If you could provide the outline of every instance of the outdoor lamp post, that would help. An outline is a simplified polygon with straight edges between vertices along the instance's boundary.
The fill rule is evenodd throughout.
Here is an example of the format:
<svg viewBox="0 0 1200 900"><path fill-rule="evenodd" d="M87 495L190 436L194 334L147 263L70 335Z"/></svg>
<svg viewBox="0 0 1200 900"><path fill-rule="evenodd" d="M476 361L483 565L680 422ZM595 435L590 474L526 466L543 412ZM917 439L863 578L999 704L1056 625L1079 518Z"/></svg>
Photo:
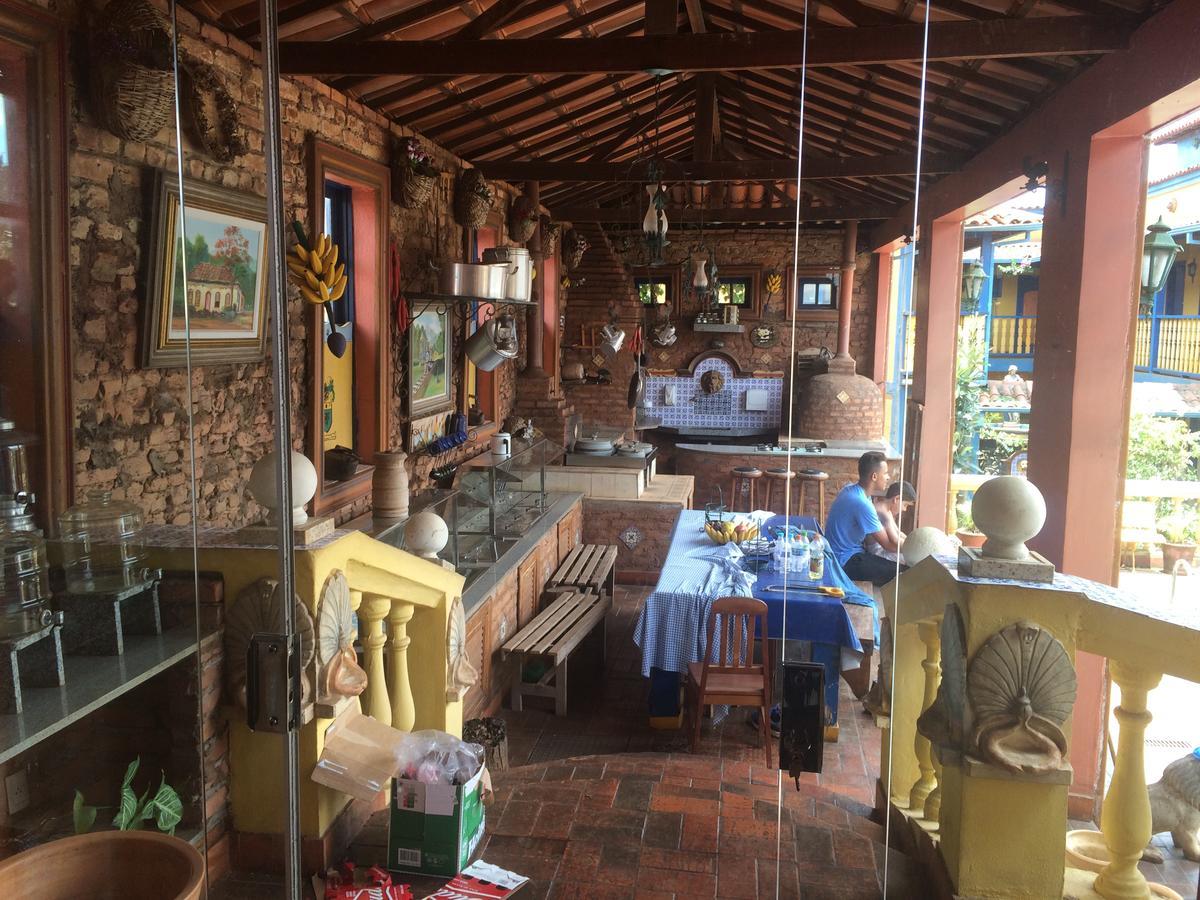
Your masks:
<svg viewBox="0 0 1200 900"><path fill-rule="evenodd" d="M1152 298L1165 287L1172 263L1182 249L1169 234L1170 229L1161 216L1149 227L1144 241L1141 277L1142 298L1143 303L1152 302Z"/></svg>
<svg viewBox="0 0 1200 900"><path fill-rule="evenodd" d="M964 269L961 288L962 310L964 314L975 314L978 310L983 286L987 278L987 271L980 262L976 260L967 265Z"/></svg>

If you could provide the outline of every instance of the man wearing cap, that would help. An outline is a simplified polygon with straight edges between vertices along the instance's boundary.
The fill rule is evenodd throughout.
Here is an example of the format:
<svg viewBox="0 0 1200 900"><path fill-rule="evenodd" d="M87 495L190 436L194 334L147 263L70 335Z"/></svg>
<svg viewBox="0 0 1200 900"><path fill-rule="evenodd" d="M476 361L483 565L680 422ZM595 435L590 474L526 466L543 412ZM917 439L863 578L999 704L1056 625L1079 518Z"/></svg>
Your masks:
<svg viewBox="0 0 1200 900"><path fill-rule="evenodd" d="M870 536L885 552L898 553L900 537L893 517L889 515L886 522L882 520L873 503L873 498L884 494L888 479L888 468L885 456L877 451L869 451L861 456L858 462L859 480L843 488L831 506L825 528L826 537L837 560L849 578L856 581L868 581L877 586L885 585L896 576L896 563L867 552L863 541Z"/></svg>

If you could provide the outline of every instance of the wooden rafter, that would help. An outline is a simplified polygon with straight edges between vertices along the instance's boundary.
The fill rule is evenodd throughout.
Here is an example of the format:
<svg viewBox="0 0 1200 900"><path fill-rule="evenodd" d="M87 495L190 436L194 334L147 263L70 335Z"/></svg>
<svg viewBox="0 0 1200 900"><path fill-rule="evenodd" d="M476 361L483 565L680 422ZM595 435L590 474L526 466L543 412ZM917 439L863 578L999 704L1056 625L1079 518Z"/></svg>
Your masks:
<svg viewBox="0 0 1200 900"><path fill-rule="evenodd" d="M725 209L705 209L668 207L667 214L671 224L701 223L712 224L762 222L767 223L784 223L793 221L796 214L795 204L773 207L741 207ZM839 221L847 219L872 220L884 219L893 214L897 206L893 204L826 206L803 204L801 208L801 219L808 221ZM644 211L629 207L587 207L559 206L552 208L552 215L558 219L574 222L597 222L603 224L635 224L640 222Z"/></svg>
<svg viewBox="0 0 1200 900"><path fill-rule="evenodd" d="M372 42L364 39L361 29L352 40L327 42L289 41L280 44L280 67L283 74L334 75L422 75L452 77L471 74L610 73L664 69L677 72L797 67L804 57L804 47L795 32L757 32L741 34L682 34L627 38ZM1111 52L1128 46L1128 29L1113 20L1090 17L1056 17L1052 18L934 23L930 27L930 59L941 60ZM924 43L924 30L918 25L894 25L871 28L828 29L808 47L806 60L810 66L881 65L920 60Z"/></svg>

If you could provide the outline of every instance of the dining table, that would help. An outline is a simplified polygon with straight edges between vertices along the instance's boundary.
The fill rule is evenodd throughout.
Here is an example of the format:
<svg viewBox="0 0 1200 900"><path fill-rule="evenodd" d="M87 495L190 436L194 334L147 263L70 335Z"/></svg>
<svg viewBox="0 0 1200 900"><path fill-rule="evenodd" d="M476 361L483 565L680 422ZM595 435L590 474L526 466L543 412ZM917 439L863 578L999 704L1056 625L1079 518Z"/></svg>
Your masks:
<svg viewBox="0 0 1200 900"><path fill-rule="evenodd" d="M665 562L655 587L644 604L633 637L641 651L641 674L650 680L651 721L667 721L679 714L679 683L689 664L704 659L710 606L718 597L748 594L767 603L767 638L783 641L785 659L791 662L802 647L807 661L821 664L825 671L825 724L837 727L840 671L858 667L864 651L846 608L846 603L872 607L877 629L878 615L873 599L853 584L826 546L823 576L814 582L806 573L778 573L764 560L743 556L738 550L718 546L705 534L705 510L683 510L677 518ZM737 520L757 522L765 533L773 526L789 525L820 534L820 525L814 517L780 515L759 511L732 516ZM844 599L819 591L816 587L841 588Z"/></svg>

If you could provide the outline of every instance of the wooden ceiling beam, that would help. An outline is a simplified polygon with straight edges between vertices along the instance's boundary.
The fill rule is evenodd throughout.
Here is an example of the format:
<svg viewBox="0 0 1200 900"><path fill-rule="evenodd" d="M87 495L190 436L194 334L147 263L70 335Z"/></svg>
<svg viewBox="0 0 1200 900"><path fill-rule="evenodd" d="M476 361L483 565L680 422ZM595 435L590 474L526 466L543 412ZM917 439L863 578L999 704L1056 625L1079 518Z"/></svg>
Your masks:
<svg viewBox="0 0 1200 900"><path fill-rule="evenodd" d="M723 209L705 209L668 207L667 216L672 225L698 224L702 221L708 225L760 222L765 223L785 223L794 221L796 214L795 203L785 206L756 208L746 207ZM645 211L633 208L561 205L550 209L553 219L574 222L595 222L603 224L639 224ZM839 221L849 219L876 220L889 218L897 208L896 204L848 204L844 206L817 206L805 203L800 209L802 221Z"/></svg>
<svg viewBox="0 0 1200 900"><path fill-rule="evenodd" d="M799 67L803 59L804 43L794 31L667 35L622 38L372 42L363 38L375 25L356 31L350 40L282 42L279 49L281 73L295 75L401 75L454 77L477 74L613 73L665 69L677 72ZM1129 30L1124 24L1095 16L931 23L930 27L930 59L940 60L1107 53L1127 47ZM882 65L921 60L924 32L921 25L893 25L871 28L828 28L807 48L809 66Z"/></svg>
<svg viewBox="0 0 1200 900"><path fill-rule="evenodd" d="M707 27L701 0L684 0L686 12L692 33L697 34L706 33Z"/></svg>
<svg viewBox="0 0 1200 900"><path fill-rule="evenodd" d="M708 73L701 73L694 77L695 87L694 99L695 107L695 128L692 151L694 161L708 161L713 159L718 113L714 77Z"/></svg>
<svg viewBox="0 0 1200 900"><path fill-rule="evenodd" d="M515 182L531 181L586 182L644 182L648 179L645 166L633 167L624 163L591 161L583 163L511 160L479 160L475 164L489 178ZM672 160L659 162L663 181L766 181L795 180L796 159L788 157L710 161ZM816 155L806 155L803 164L803 179L831 179L913 174L916 162L915 153L896 153L887 155L832 158ZM966 155L924 154L922 174L944 174L957 171L966 160Z"/></svg>

